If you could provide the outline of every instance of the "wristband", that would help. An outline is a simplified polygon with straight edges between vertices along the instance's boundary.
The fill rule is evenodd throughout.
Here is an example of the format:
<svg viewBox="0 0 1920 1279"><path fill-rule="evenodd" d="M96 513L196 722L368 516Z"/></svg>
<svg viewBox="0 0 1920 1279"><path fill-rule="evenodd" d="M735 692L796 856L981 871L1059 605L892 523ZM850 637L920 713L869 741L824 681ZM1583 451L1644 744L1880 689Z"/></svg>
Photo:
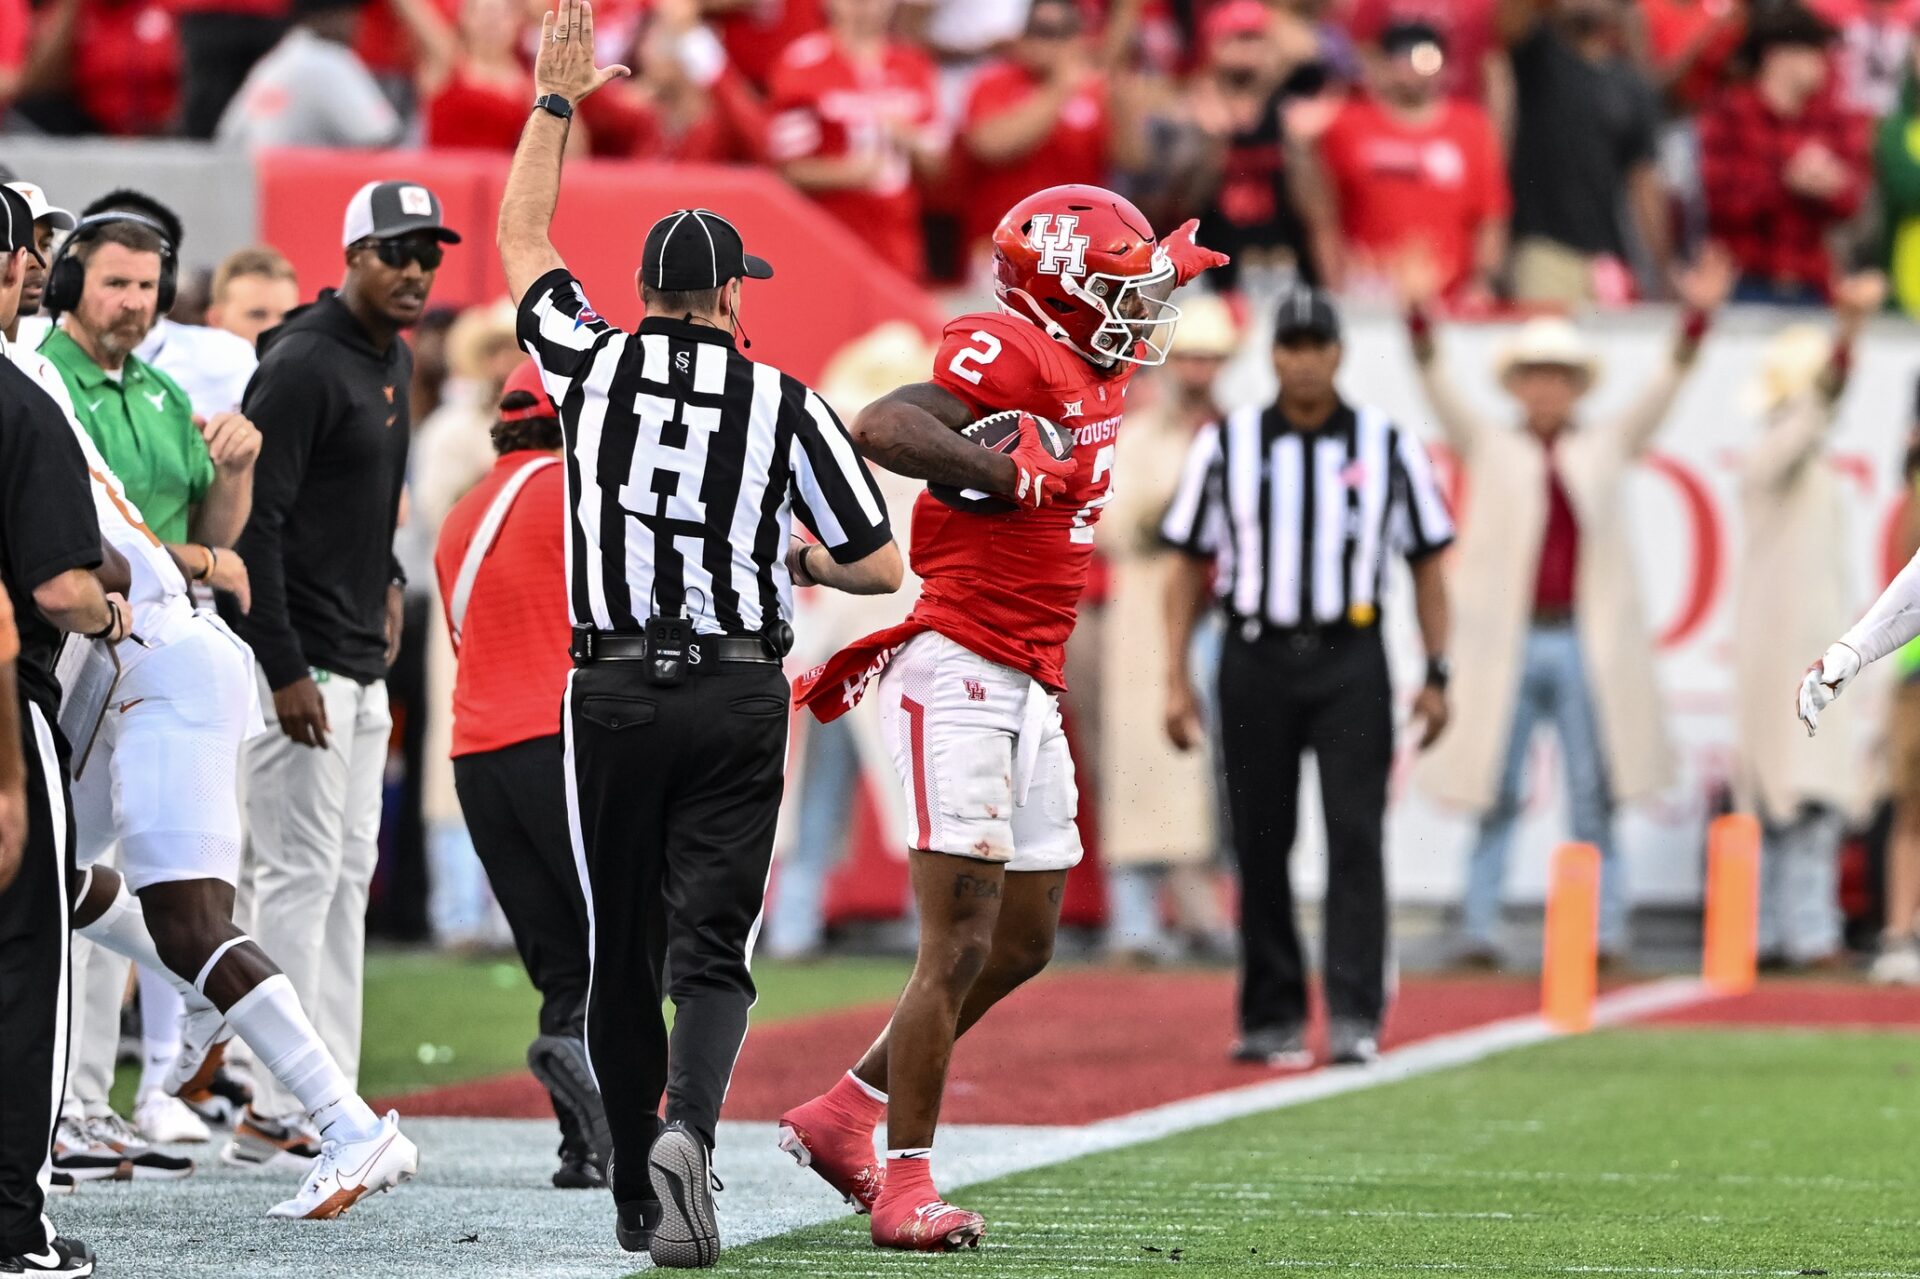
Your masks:
<svg viewBox="0 0 1920 1279"><path fill-rule="evenodd" d="M83 633L83 638L95 641L107 639L117 629L120 619L119 604L116 600L109 598L107 602L109 609L109 618L106 624L96 632Z"/></svg>
<svg viewBox="0 0 1920 1279"><path fill-rule="evenodd" d="M1432 320L1423 306L1413 306L1408 308L1406 316L1406 323L1410 335L1415 342L1426 342L1432 335Z"/></svg>
<svg viewBox="0 0 1920 1279"><path fill-rule="evenodd" d="M1698 344L1707 332L1711 319L1710 314L1701 310L1689 309L1683 319L1682 340L1690 344Z"/></svg>
<svg viewBox="0 0 1920 1279"><path fill-rule="evenodd" d="M202 545L198 548L206 554L205 564L193 580L197 582L207 582L213 574L217 566L217 554L210 545Z"/></svg>

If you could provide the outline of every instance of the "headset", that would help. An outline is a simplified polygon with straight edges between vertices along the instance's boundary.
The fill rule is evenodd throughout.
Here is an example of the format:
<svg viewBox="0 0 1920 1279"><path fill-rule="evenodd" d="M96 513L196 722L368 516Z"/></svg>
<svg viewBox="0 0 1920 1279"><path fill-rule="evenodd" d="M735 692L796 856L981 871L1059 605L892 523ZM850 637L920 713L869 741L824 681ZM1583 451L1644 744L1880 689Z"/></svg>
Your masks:
<svg viewBox="0 0 1920 1279"><path fill-rule="evenodd" d="M84 290L85 264L71 255L75 246L96 237L100 228L115 223L133 223L153 231L161 241L161 269L157 287L157 316L165 316L172 308L177 294L178 272L177 252L165 229L156 221L144 215L128 211L110 211L82 218L63 240L49 265L42 301L43 308L51 315L58 316L78 309Z"/></svg>

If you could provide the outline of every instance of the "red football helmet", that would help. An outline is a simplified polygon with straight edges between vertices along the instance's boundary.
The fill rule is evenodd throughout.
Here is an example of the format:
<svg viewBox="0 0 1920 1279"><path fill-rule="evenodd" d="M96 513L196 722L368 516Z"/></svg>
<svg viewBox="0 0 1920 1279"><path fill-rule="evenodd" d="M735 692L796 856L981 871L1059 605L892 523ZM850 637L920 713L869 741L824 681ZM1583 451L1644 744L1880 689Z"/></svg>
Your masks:
<svg viewBox="0 0 1920 1279"><path fill-rule="evenodd" d="M1159 244L1148 220L1130 201L1107 189L1088 185L1064 185L1045 189L1017 203L1003 218L994 232L996 295L1005 309L1033 321L1095 365L1107 368L1119 361L1156 366L1164 361L1180 309L1168 300L1177 283L1175 267Z"/></svg>

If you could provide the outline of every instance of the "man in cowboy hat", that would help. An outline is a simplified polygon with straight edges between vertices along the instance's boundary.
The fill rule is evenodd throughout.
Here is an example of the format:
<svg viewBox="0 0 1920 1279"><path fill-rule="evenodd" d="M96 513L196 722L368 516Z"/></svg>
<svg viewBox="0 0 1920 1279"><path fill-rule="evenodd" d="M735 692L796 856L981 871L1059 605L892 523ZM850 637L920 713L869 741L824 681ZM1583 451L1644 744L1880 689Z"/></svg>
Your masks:
<svg viewBox="0 0 1920 1279"><path fill-rule="evenodd" d="M1851 623L1851 592L1846 574L1832 571L1848 559L1847 517L1840 481L1822 453L1849 375L1851 344L1864 322L1884 304L1887 281L1876 271L1849 278L1835 287L1836 332L1831 335L1814 325L1791 325L1770 342L1751 400L1766 428L1742 460L1740 482L1743 546L1736 581L1736 800L1742 810L1759 814L1764 833L1759 932L1760 956L1788 969L1844 967L1837 882L1838 852L1846 810L1860 785L1847 732L1811 738L1783 713L1781 691L1802 674L1807 655Z"/></svg>
<svg viewBox="0 0 1920 1279"><path fill-rule="evenodd" d="M1625 507L1625 480L1668 414L1710 319L1731 288L1734 268L1724 254L1712 250L1674 282L1687 311L1670 359L1626 412L1614 420L1580 425L1575 409L1598 375L1599 361L1571 323L1551 317L1529 321L1501 352L1496 375L1521 409L1521 430L1488 418L1459 394L1437 353L1429 307L1440 282L1430 263L1412 257L1402 265L1402 284L1420 377L1442 428L1467 477L1466 502L1451 580L1456 622L1455 725L1424 763L1424 783L1437 798L1480 815L1463 906L1463 962L1496 967L1501 895L1533 730L1543 720L1555 725L1568 782L1574 838L1597 845L1602 855L1600 951L1617 960L1626 950L1629 897L1613 832L1614 804L1656 796L1671 779L1671 752L1659 717L1652 642L1641 604Z"/></svg>

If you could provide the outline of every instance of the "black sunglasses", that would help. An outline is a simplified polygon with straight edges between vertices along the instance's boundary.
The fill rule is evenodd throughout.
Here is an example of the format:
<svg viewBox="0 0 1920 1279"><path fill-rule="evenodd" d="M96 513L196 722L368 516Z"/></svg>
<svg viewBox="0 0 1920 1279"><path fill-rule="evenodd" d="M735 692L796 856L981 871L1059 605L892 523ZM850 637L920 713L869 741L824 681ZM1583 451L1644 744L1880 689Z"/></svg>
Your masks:
<svg viewBox="0 0 1920 1279"><path fill-rule="evenodd" d="M444 260L445 248L437 242L400 238L365 241L360 247L372 249L382 263L392 269L403 270L411 261L430 271L438 269Z"/></svg>

